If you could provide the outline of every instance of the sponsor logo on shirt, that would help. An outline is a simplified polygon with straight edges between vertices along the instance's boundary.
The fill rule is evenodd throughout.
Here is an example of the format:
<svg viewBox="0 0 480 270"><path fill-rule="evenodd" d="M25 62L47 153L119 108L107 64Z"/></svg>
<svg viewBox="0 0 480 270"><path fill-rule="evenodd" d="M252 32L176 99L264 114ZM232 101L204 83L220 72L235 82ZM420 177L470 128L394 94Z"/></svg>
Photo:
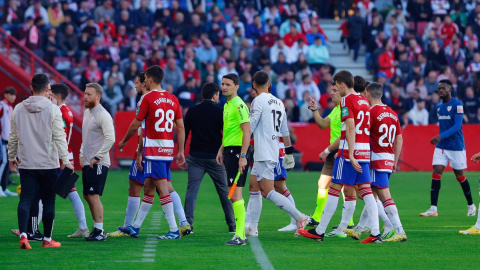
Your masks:
<svg viewBox="0 0 480 270"><path fill-rule="evenodd" d="M348 107L344 107L343 109L342 107L342 117L345 117L349 115L349 112Z"/></svg>
<svg viewBox="0 0 480 270"><path fill-rule="evenodd" d="M392 166L395 164L393 162L389 161L385 161L385 165L388 166Z"/></svg>
<svg viewBox="0 0 480 270"><path fill-rule="evenodd" d="M440 116L439 114L438 119L441 120L449 120L452 118L450 117L452 116L448 115L443 116L445 115Z"/></svg>
<svg viewBox="0 0 480 270"><path fill-rule="evenodd" d="M360 156L370 157L370 152L368 151L357 151L359 150L355 151L355 155Z"/></svg>
<svg viewBox="0 0 480 270"><path fill-rule="evenodd" d="M463 106L459 105L458 107L457 105L457 113L463 113Z"/></svg>
<svg viewBox="0 0 480 270"><path fill-rule="evenodd" d="M159 148L158 151L160 153L164 153L168 155L172 155L174 151L174 149L172 148Z"/></svg>

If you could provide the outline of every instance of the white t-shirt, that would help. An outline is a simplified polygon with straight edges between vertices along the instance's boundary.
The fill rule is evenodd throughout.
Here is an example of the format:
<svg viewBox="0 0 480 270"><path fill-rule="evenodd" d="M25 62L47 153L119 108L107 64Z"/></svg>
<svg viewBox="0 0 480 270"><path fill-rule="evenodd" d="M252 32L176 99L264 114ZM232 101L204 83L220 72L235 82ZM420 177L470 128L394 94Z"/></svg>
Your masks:
<svg viewBox="0 0 480 270"><path fill-rule="evenodd" d="M251 128L254 138L254 161L269 161L278 162L279 154L279 137L288 136L289 134L286 117L286 114L283 102L269 93L262 93L252 101L250 115L250 122Z"/></svg>

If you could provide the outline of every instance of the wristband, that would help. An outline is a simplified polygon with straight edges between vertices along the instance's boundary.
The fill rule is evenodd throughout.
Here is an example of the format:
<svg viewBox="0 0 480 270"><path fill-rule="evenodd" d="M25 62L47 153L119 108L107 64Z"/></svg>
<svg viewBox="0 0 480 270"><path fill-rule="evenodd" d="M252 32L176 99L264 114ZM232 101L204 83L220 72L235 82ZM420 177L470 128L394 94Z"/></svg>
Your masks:
<svg viewBox="0 0 480 270"><path fill-rule="evenodd" d="M290 155L293 154L294 149L293 146L290 146L285 148L285 153L286 155Z"/></svg>
<svg viewBox="0 0 480 270"><path fill-rule="evenodd" d="M324 151L324 153L328 154L327 155L331 153L332 152L328 150L328 146Z"/></svg>
<svg viewBox="0 0 480 270"><path fill-rule="evenodd" d="M319 109L311 110L313 109L309 109L313 112L314 112L318 110Z"/></svg>

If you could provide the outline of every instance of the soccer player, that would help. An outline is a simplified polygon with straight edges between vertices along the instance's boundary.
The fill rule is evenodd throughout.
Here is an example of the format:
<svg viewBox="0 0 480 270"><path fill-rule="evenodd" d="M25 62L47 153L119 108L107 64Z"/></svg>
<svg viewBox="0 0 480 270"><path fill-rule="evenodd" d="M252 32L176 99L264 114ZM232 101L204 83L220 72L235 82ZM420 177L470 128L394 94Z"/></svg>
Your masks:
<svg viewBox="0 0 480 270"><path fill-rule="evenodd" d="M246 181L247 169L247 152L249 145L251 132L250 129L250 120L248 107L238 95L237 92L239 88L239 78L237 74L230 73L223 76L221 86L222 94L227 97L227 102L224 106L223 117L223 134L222 143L217 154L216 161L218 165L225 165L229 188L233 185L236 175L240 170L240 175L237 182L237 186L233 193L231 199L234 212L236 227L234 236L231 240L226 242L226 245L246 245L247 241L245 234L245 220L246 216L245 203L242 195L242 191Z"/></svg>
<svg viewBox="0 0 480 270"><path fill-rule="evenodd" d="M480 203L479 206L479 212L477 218L476 224L470 228L466 230L459 231L460 234L463 234L480 235ZM477 164L480 159L480 152L472 156L471 160ZM479 196L480 194L480 186L479 188ZM480 181L479 179L479 183L480 185Z"/></svg>
<svg viewBox="0 0 480 270"><path fill-rule="evenodd" d="M384 241L404 242L407 238L400 221L397 208L390 194L389 187L389 180L391 173L395 172L403 143L400 123L397 114L389 107L383 104L381 100L383 93L383 87L377 83L371 83L366 89L367 98L371 106L370 110L371 118L371 126L370 130L371 134L370 140L371 148L371 164L370 173L372 181L372 185L379 199L383 204L385 210L382 208L378 211L385 211L389 217L394 226L394 232L390 238ZM350 236L356 240L360 239L360 236L364 226L361 221L354 230L348 229L344 231ZM388 238L390 231L386 228L382 237Z"/></svg>
<svg viewBox="0 0 480 270"><path fill-rule="evenodd" d="M73 152L70 146L70 141L73 130L73 115L69 107L65 103L66 97L67 99L69 93L69 89L67 85L63 84L52 84L51 87L52 97L56 102L60 109L62 113L62 117L64 125L68 147L69 160L72 165L74 164L73 156ZM68 197L72 204L75 215L79 225L77 231L66 237L73 238L84 238L89 235L89 231L87 227L84 206L82 201L76 189L76 184L74 186L68 195ZM61 167L63 165L60 159Z"/></svg>
<svg viewBox="0 0 480 270"><path fill-rule="evenodd" d="M126 233L121 229L128 227L129 225L133 225L134 220L140 205L140 198L141 192L144 187L145 178L144 177L143 167L144 163L142 153L143 146L142 139L142 127L138 131L139 136L137 149L134 155L130 169L129 176L129 193L124 222L123 226L119 227L119 230L111 233L107 233L107 237L130 237L130 234ZM138 95L144 95L150 91L145 86L145 75L143 71L137 75L135 82L135 88ZM153 198L143 196L143 202L153 202ZM151 193L151 191L147 191L147 193Z"/></svg>
<svg viewBox="0 0 480 270"><path fill-rule="evenodd" d="M257 71L253 78L253 89L257 92L257 96L253 101L251 107L251 126L254 136L254 147L256 150L254 153L254 162L251 174L255 176L258 182L253 184L255 189L255 184L257 184L262 196L272 202L291 216L295 218L297 228L302 229L308 221L308 217L297 210L288 198L274 190L275 169L279 160L279 153L280 149L279 138L281 137L285 146L285 153L291 157L283 159L282 166L286 169L292 168L294 164L292 153L294 148L291 145L287 124L285 110L282 101L270 94L268 90L271 85L268 74L264 71ZM261 209L258 208L258 204L252 204L250 216L251 220L250 226L248 230L248 235L258 235L258 231L255 227L258 223Z"/></svg>
<svg viewBox="0 0 480 270"><path fill-rule="evenodd" d="M103 95L103 89L98 83L87 83L84 95L85 112L83 118L82 133L82 144L80 150L80 163L83 167L82 171L83 193L84 197L88 204L94 220L94 226L92 231L89 236L85 238L88 241L105 241L107 237L103 228L104 211L100 196L102 196L110 164L110 159L109 152L115 141L115 135L112 117L110 115L100 103L101 96Z"/></svg>
<svg viewBox="0 0 480 270"><path fill-rule="evenodd" d="M464 112L462 103L458 99L451 97L452 85L451 81L446 79L439 81L438 90L442 103L437 110L439 123L440 134L431 139L430 143L436 146L433 158L433 167L431 191L431 207L426 211L419 215L423 217L430 216L438 216L437 206L439 193L441 186L441 178L446 165L449 163L453 170L457 180L460 184L468 204L468 209L467 216L474 216L476 212L476 208L473 202L469 183L464 174L464 170L467 166L466 161L466 155L462 125Z"/></svg>
<svg viewBox="0 0 480 270"><path fill-rule="evenodd" d="M145 72L145 82L146 86L150 91L142 97L136 118L132 122L124 138L118 145L119 149L122 149L128 140L131 139L141 126L143 120L145 120L145 132L143 137L144 143L145 170L144 174L145 180L145 186L153 186L159 190L162 208L169 227L169 232L162 236L157 239L179 239L181 236L175 218L174 207L169 189L168 179L171 179L170 166L173 159L174 145L173 139L174 135L173 129L176 125L178 140L178 147L177 162L179 166L185 165L184 149L185 133L180 104L175 96L163 90L160 85L164 76L164 71L157 64L148 68ZM144 195L150 197L153 204L154 190L148 194L145 190ZM146 215L149 211L141 211L141 207L138 214Z"/></svg>
<svg viewBox="0 0 480 270"><path fill-rule="evenodd" d="M0 192L0 197L10 196L15 197L19 195L7 189L9 179L8 177L10 173L8 164L7 149L8 139L10 132L11 116L13 109L13 104L16 98L16 92L15 88L11 87L7 87L4 92L4 100L0 101L0 116L1 138L2 142L0 152L1 150L0 175L0 181L1 185Z"/></svg>
<svg viewBox="0 0 480 270"><path fill-rule="evenodd" d="M323 241L326 228L337 207L338 203L341 186L343 185L346 200L343 209L341 222L337 230L340 231L346 229L355 209L356 201L356 193L355 186L358 186L358 194L364 200L369 214L372 218L372 234L361 242L364 243L380 243L381 239L378 222L378 209L370 185L369 165L370 159L370 147L369 142L370 136L370 107L365 97L353 90L354 80L352 74L345 70L341 70L333 78L339 90L340 95L343 97L341 101L341 110L342 124L341 137L328 147L329 151L336 149L337 144L339 149L337 158L334 165L332 181L322 218L316 229L306 230L299 230L299 233L306 237L315 239L318 241Z"/></svg>

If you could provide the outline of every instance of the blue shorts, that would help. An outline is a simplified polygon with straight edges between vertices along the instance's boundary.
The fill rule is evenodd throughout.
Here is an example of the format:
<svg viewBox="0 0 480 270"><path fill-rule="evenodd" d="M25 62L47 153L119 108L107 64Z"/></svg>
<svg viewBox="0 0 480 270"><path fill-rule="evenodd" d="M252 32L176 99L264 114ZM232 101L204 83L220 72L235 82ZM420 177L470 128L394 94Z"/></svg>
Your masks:
<svg viewBox="0 0 480 270"><path fill-rule="evenodd" d="M341 178L341 184L345 186L351 186L365 184L371 184L370 173L370 163L359 163L362 168L362 173L358 173L354 168L351 163L347 161L342 157L339 162L339 165L337 170L337 174L336 179Z"/></svg>
<svg viewBox="0 0 480 270"><path fill-rule="evenodd" d="M171 161L155 161L148 160L145 162L144 171L144 177L147 178L151 178L154 180L166 180L171 181L171 173L170 171Z"/></svg>
<svg viewBox="0 0 480 270"><path fill-rule="evenodd" d="M129 176L129 180L133 180L137 182L138 184L143 185L144 185L145 179L144 175L144 171L140 171L137 167L136 162L137 161L133 160L130 169ZM145 171L145 162L142 162L142 165L144 168Z"/></svg>
<svg viewBox="0 0 480 270"><path fill-rule="evenodd" d="M276 164L274 172L274 180L287 180L287 170L282 166L283 158L284 157L279 157L279 162Z"/></svg>
<svg viewBox="0 0 480 270"><path fill-rule="evenodd" d="M331 183L337 184L341 184L341 176L339 173L339 166L341 172L341 166L343 166L344 160L339 157L338 157L336 158L335 159L332 174Z"/></svg>
<svg viewBox="0 0 480 270"><path fill-rule="evenodd" d="M371 169L370 172L370 174L372 182L372 186L377 188L382 189L389 188L389 179L391 175L391 173L387 172L382 172Z"/></svg>

